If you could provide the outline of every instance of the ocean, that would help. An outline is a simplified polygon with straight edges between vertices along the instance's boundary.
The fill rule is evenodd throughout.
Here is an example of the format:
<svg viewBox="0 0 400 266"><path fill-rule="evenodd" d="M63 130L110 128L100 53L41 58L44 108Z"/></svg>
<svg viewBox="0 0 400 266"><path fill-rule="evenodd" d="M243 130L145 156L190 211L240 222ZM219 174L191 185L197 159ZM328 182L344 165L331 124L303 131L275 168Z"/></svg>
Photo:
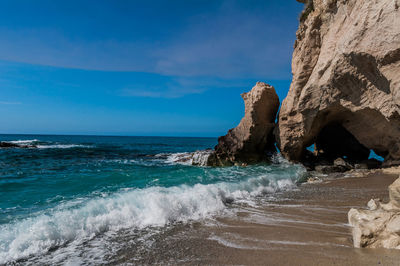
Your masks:
<svg viewBox="0 0 400 266"><path fill-rule="evenodd" d="M272 199L280 191L296 189L296 183L306 171L302 166L287 162L279 154L275 155L271 163L261 164L244 167L204 167L191 165L190 152L215 147L217 138L80 136L26 135L0 135L0 140L19 145L35 145L30 148L0 148L0 264L19 262L26 264L57 265L76 265L110 263L114 261L120 249L126 246L126 239L139 243L141 249L152 249L151 241L145 242L150 237L161 233L168 228L193 223L205 223L219 217L233 215L241 208L258 204L264 199Z"/></svg>

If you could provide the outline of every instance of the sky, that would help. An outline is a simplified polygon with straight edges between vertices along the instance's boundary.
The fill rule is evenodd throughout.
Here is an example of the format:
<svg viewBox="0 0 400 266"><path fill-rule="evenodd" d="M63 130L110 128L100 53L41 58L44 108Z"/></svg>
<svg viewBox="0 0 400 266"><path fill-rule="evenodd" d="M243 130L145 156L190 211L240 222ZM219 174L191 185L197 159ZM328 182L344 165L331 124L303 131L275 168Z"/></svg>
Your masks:
<svg viewBox="0 0 400 266"><path fill-rule="evenodd" d="M286 1L278 0L224 0L165 0L133 1L71 0L67 1L39 0L0 0L0 134L70 134L164 136L219 136L238 124L244 112L244 104L239 94L249 91L259 80L274 86L281 100L286 96L291 80L291 58L298 25L298 18L303 6L295 0Z"/></svg>

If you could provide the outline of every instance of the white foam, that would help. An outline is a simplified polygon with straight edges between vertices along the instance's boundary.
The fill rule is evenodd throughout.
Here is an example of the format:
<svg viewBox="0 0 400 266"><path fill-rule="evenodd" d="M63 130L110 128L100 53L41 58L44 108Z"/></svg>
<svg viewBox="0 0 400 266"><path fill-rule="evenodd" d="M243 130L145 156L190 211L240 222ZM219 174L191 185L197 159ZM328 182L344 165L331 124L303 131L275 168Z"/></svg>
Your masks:
<svg viewBox="0 0 400 266"><path fill-rule="evenodd" d="M20 140L8 141L4 141L7 142L15 144L25 144L25 145L29 144L40 141L36 139L32 139L34 140Z"/></svg>
<svg viewBox="0 0 400 266"><path fill-rule="evenodd" d="M207 239L216 241L220 244L228 247L240 249L271 249L271 245L280 245L289 246L287 245L296 246L330 246L347 247L347 246L339 244L323 242L305 241L299 241L279 240L263 239L247 237L244 237L237 234L228 233L223 237L213 235ZM251 243L254 245L247 245Z"/></svg>
<svg viewBox="0 0 400 266"><path fill-rule="evenodd" d="M220 237L214 235L210 237L207 239L212 240L217 242L221 245L231 248L239 249L254 250L259 250L263 249L253 245L250 245L252 246L242 244L238 244Z"/></svg>
<svg viewBox="0 0 400 266"><path fill-rule="evenodd" d="M192 165L192 161L193 153L187 152L184 152L180 153L176 153L168 154L166 160L165 158L165 163L172 164L191 165Z"/></svg>
<svg viewBox="0 0 400 266"><path fill-rule="evenodd" d="M194 152L192 158L192 163L193 165L204 166L208 166L209 157L213 155L214 151L209 149L210 150L203 150Z"/></svg>
<svg viewBox="0 0 400 266"><path fill-rule="evenodd" d="M207 166L207 163L210 156L213 152L212 150L197 150L199 151L191 152L176 153L168 154L159 154L155 156L159 158L162 157L166 157L165 162L166 163L171 164L192 165L203 166Z"/></svg>
<svg viewBox="0 0 400 266"><path fill-rule="evenodd" d="M166 188L162 187L151 187L143 189L130 189L107 196L84 201L77 201L75 205L70 203L58 207L24 220L0 226L0 264L12 261L29 256L33 254L37 255L44 254L53 247L69 248L80 245L84 242L89 240L106 232L116 232L121 229L140 228L151 226L163 226L172 222L182 222L203 219L224 211L226 202L232 201L251 203L256 195L267 193L282 189L287 189L295 184L290 180L274 180L274 176L270 176L266 174L252 178L248 180L236 183L223 182L208 185L198 184L191 186L184 185Z"/></svg>
<svg viewBox="0 0 400 266"><path fill-rule="evenodd" d="M36 147L40 149L61 149L78 148L89 148L93 146L84 145L74 144L55 144L53 145L37 145Z"/></svg>
<svg viewBox="0 0 400 266"><path fill-rule="evenodd" d="M36 148L43 149L60 149L79 148L89 148L93 147L88 145L74 144L42 144L38 145L35 145ZM3 141L5 142L22 145L33 145L40 141L37 139L33 139L31 140L19 140L7 141Z"/></svg>
<svg viewBox="0 0 400 266"><path fill-rule="evenodd" d="M163 159L164 157L164 162L168 164L192 165L194 165L205 166L209 155L210 155L210 152L206 150L203 151L189 152L172 153L168 154L169 153L161 153L154 156L158 159Z"/></svg>

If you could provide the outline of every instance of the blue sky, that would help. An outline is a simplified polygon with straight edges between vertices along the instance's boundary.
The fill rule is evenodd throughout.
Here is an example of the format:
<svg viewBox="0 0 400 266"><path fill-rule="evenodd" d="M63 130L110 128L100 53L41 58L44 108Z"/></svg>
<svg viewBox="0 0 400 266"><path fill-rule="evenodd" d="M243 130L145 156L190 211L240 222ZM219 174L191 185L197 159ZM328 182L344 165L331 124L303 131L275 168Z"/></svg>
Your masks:
<svg viewBox="0 0 400 266"><path fill-rule="evenodd" d="M220 136L240 121L244 109L240 93L247 91L258 81L263 81L275 86L280 98L284 98L289 88L291 76L290 64L301 5L295 1L245 1L149 1L83 1L5 0L1 1L0 17L0 120L0 133L141 135Z"/></svg>

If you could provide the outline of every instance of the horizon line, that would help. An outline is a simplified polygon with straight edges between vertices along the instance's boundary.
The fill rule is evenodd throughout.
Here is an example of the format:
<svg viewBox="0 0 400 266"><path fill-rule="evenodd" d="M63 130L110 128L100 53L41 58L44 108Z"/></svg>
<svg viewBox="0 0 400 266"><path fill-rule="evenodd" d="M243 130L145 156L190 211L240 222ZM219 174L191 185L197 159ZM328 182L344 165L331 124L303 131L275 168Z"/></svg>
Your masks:
<svg viewBox="0 0 400 266"><path fill-rule="evenodd" d="M103 134L60 134L40 133L0 133L0 136L6 135L23 136L83 136L104 137L156 137L177 138L217 138L220 136L183 136L175 135L177 136L171 135L123 135Z"/></svg>

